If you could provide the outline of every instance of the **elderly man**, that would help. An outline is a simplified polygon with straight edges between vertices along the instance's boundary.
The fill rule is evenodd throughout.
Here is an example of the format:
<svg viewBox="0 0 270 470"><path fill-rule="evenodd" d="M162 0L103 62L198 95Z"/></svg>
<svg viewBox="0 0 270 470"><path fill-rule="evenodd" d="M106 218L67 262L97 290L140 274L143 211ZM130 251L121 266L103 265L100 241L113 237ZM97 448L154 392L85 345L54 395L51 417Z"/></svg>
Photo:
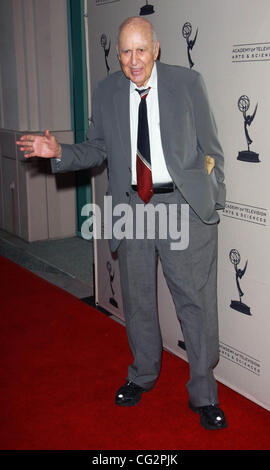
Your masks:
<svg viewBox="0 0 270 470"><path fill-rule="evenodd" d="M97 86L93 99L93 114L86 141L80 144L60 145L48 130L44 136L24 135L18 143L27 158L35 156L50 158L53 173L78 170L99 165L106 159L108 163L109 181L108 193L112 196L113 207L121 203L130 204L136 225L136 207L151 204L155 207L162 203L168 208L173 204L177 206L177 215L179 226L181 222L181 205L189 204L189 243L186 249L172 250L170 232L167 237L148 237L147 233L137 238L126 237L120 241L114 236L110 242L112 251L118 250L122 293L127 333L134 360L129 367L126 383L116 393L115 404L123 406L132 406L139 402L141 395L154 387L160 371L162 347L162 341L158 317L156 287L157 259L160 258L165 278L172 295L177 315L181 323L190 367L190 379L187 385L190 409L200 415L200 423L207 429L221 429L227 426L226 418L218 403L217 384L212 371L217 362L219 351L216 288L217 238L218 209L224 207L225 191L223 168L224 161L206 91L200 74L182 67L166 65L156 61L159 53L159 44L150 22L140 17L129 18L120 26L118 40L118 55L122 70L109 76Z"/></svg>

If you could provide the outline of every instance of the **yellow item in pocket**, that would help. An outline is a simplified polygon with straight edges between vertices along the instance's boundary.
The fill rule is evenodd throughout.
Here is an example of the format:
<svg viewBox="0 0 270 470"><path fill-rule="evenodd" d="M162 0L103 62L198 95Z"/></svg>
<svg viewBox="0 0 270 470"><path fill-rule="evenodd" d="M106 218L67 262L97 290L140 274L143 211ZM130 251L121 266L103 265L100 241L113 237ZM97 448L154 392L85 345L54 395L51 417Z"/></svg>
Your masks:
<svg viewBox="0 0 270 470"><path fill-rule="evenodd" d="M209 175L210 175L212 171L215 166L215 159L212 157L208 155L206 155L205 160L206 169L208 174Z"/></svg>

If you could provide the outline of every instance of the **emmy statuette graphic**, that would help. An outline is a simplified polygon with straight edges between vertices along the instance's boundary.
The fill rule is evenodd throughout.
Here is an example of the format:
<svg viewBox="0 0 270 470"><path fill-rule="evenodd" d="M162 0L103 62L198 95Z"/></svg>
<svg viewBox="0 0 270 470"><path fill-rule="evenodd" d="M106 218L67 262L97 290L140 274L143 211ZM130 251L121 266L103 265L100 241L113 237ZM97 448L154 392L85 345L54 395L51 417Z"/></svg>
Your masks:
<svg viewBox="0 0 270 470"><path fill-rule="evenodd" d="M244 275L246 271L248 262L247 260L245 264L244 269L237 268L241 260L240 254L239 254L238 250L234 249L233 248L230 252L229 257L232 264L234 265L236 278L236 282L239 295L239 301L237 300L232 300L230 306L231 308L247 315L251 315L249 306L242 302L242 298L244 294L240 286L239 279L241 279Z"/></svg>
<svg viewBox="0 0 270 470"><path fill-rule="evenodd" d="M108 64L108 58L110 50L111 42L109 39L109 45L108 43L108 40L106 34L103 33L100 38L100 44L103 49L104 49L105 63L107 71L107 75L109 75L110 71L110 68Z"/></svg>
<svg viewBox="0 0 270 470"><path fill-rule="evenodd" d="M240 151L238 155L237 159L241 161L251 162L255 163L260 161L258 157L259 157L259 154L254 152L250 150L250 146L252 142L248 132L247 126L250 126L253 121L257 111L258 104L257 103L254 111L252 115L248 115L246 114L250 106L250 101L248 97L249 96L243 95L239 98L238 102L238 106L239 110L243 113L244 123L244 128L246 140L247 140L248 150Z"/></svg>
<svg viewBox="0 0 270 470"><path fill-rule="evenodd" d="M107 269L109 274L110 280L110 284L112 295L109 300L112 305L117 308L118 308L118 304L114 297L115 293L113 287L114 273L110 262L108 260L107 265Z"/></svg>
<svg viewBox="0 0 270 470"><path fill-rule="evenodd" d="M182 34L185 39L186 39L187 47L187 51L190 69L191 68L194 66L194 63L191 58L190 52L193 48L196 42L197 37L198 33L198 28L197 28L195 36L193 40L190 39L190 38L192 31L192 26L190 22L187 22L183 25L182 30Z"/></svg>
<svg viewBox="0 0 270 470"><path fill-rule="evenodd" d="M141 7L140 11L140 15L142 16L152 14L155 12L154 9L153 5L149 5L148 2L149 1L146 1L146 5L142 7Z"/></svg>

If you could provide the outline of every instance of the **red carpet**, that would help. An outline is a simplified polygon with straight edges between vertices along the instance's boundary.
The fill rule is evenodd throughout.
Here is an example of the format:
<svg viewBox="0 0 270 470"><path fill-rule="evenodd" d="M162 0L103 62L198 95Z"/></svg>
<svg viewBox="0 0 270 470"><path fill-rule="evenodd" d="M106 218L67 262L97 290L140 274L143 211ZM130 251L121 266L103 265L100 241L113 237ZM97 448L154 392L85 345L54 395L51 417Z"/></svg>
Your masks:
<svg viewBox="0 0 270 470"><path fill-rule="evenodd" d="M220 383L220 403L227 415L229 428L219 431L206 431L199 425L199 418L188 409L185 384L188 379L188 367L185 362L164 351L161 375L154 391L143 395L141 403L131 409L114 406L114 393L125 380L127 367L131 358L129 351L124 327L105 315L88 306L79 300L4 258L0 257L1 273L1 310L0 321L1 343L0 398L1 402L0 449L58 450L87 449L113 450L204 449L269 449L270 439L270 413Z"/></svg>

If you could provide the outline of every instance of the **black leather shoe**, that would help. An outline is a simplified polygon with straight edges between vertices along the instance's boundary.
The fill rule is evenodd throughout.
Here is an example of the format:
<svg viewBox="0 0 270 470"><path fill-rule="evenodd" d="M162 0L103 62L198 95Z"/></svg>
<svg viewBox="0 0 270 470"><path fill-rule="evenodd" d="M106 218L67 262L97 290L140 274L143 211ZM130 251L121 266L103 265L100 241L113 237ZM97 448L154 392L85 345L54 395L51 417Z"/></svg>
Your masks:
<svg viewBox="0 0 270 470"><path fill-rule="evenodd" d="M210 405L206 406L196 407L190 402L188 404L190 409L194 412L200 414L200 419L201 425L205 428L209 430L216 430L223 429L227 427L227 423L224 412L221 410L217 404Z"/></svg>
<svg viewBox="0 0 270 470"><path fill-rule="evenodd" d="M127 406L132 406L136 404L140 401L141 395L142 393L148 391L143 388L130 381L127 381L118 391L116 394L115 401L116 405Z"/></svg>

